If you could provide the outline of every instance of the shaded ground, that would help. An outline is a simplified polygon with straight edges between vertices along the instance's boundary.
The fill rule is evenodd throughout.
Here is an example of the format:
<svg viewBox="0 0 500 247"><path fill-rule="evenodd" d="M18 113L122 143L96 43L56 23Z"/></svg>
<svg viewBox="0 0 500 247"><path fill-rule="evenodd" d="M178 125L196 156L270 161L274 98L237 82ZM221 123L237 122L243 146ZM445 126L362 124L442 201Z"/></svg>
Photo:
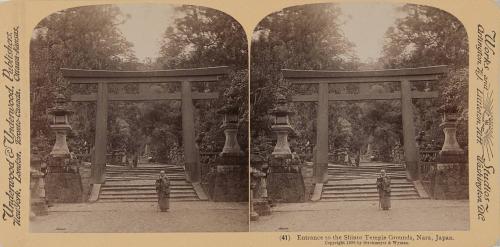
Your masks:
<svg viewBox="0 0 500 247"><path fill-rule="evenodd" d="M104 233L119 232L221 232L248 231L248 203L227 203L202 201L204 202L171 202L169 212L160 212L156 203L144 202L114 203L99 203L57 204L50 208L49 216L39 216L30 221L30 232L100 232Z"/></svg>
<svg viewBox="0 0 500 247"><path fill-rule="evenodd" d="M273 208L272 215L260 217L258 221L251 221L251 231L350 231L405 231L416 230L420 231L469 230L469 201L419 200L392 200L392 210L386 211L378 210L378 201L357 201L297 203L279 204Z"/></svg>

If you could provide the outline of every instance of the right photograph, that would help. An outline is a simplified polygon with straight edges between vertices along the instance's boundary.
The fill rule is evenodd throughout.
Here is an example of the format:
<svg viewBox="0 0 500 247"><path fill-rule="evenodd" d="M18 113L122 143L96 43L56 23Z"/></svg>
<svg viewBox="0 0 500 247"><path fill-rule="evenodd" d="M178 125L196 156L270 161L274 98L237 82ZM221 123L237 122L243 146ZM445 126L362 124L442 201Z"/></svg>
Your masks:
<svg viewBox="0 0 500 247"><path fill-rule="evenodd" d="M254 31L251 44L250 125L251 147L250 166L250 231L258 232L281 231L305 232L345 231L469 231L468 96L468 36L463 24L450 13L434 7L410 4L370 3L328 3L295 6L270 14L259 23ZM439 236L434 233L419 237L428 240L439 240Z"/></svg>

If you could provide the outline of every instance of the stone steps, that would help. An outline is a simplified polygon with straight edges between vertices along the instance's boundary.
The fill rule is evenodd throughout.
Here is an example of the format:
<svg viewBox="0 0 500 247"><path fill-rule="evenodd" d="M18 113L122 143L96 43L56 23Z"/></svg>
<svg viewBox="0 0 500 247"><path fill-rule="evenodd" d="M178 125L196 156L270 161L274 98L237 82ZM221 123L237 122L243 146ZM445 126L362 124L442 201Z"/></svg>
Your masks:
<svg viewBox="0 0 500 247"><path fill-rule="evenodd" d="M102 185L98 201L96 202L157 202L157 196L155 184L161 170L165 170L171 182L170 200L175 201L196 201L200 200L192 184L185 180L184 168L170 165L152 164L139 164L138 167L132 168L121 166L113 166L107 167L106 178L106 183Z"/></svg>
<svg viewBox="0 0 500 247"><path fill-rule="evenodd" d="M321 201L335 202L336 201L378 201L378 195L376 196L363 196L353 197L355 196L347 197L341 197L337 196L333 197L329 197L321 198ZM409 195L405 196L391 197L391 200L418 200L423 199L417 195Z"/></svg>
<svg viewBox="0 0 500 247"><path fill-rule="evenodd" d="M110 171L109 174L119 174L123 172L141 174L148 174L153 172L155 173L165 169L113 169L113 171ZM183 172L183 169L166 169L166 171L169 172Z"/></svg>
<svg viewBox="0 0 500 247"><path fill-rule="evenodd" d="M367 163L361 163L359 167L350 166L335 164L329 164L328 168L329 176L329 181L323 185L323 189L320 201L374 201L378 200L378 192L376 186L376 179L379 175L380 169L385 169L388 175L391 179L391 199L397 200L422 199L414 185L411 181L406 180L406 171L401 165L395 164Z"/></svg>
<svg viewBox="0 0 500 247"><path fill-rule="evenodd" d="M362 167L344 166L345 167L340 166L336 165L338 166L330 166L329 165L328 170L333 170L352 171L371 171L375 170L380 171L380 169L387 169L391 171L404 171L406 170L402 167L387 167L383 166L375 167Z"/></svg>
<svg viewBox="0 0 500 247"><path fill-rule="evenodd" d="M143 202L150 201L157 201L158 197L157 197L156 193L150 193L148 194L122 194L118 195L112 194L104 194L99 196L99 200L97 202L110 202L131 201L138 201L136 202L145 201ZM192 192L193 193L171 193L169 198L173 201L182 201L186 200L193 201L198 201L200 200L196 193Z"/></svg>
<svg viewBox="0 0 500 247"><path fill-rule="evenodd" d="M333 181L342 180L348 180L366 178L371 178L375 179L379 176L377 175L348 175L338 174L344 176L339 176L335 177L329 176L329 180ZM390 175L389 173L389 175L392 179L396 178L397 179L405 179L406 177L406 175Z"/></svg>
<svg viewBox="0 0 500 247"><path fill-rule="evenodd" d="M138 176L147 176L154 175L158 176L158 175L160 172L160 170L156 171L148 171L138 172L132 171L134 172L128 171L120 171L110 172L106 175L110 177L123 176L124 174ZM171 176L182 176L183 171L167 171L167 173L171 174Z"/></svg>
<svg viewBox="0 0 500 247"><path fill-rule="evenodd" d="M367 177L378 177L378 172L355 172L337 171L329 171L330 176L333 175L335 175L336 179L337 178L343 177L341 175L345 176L356 177L362 177L360 178ZM397 176L395 177L406 176L406 172L390 172L386 174L391 177Z"/></svg>
<svg viewBox="0 0 500 247"><path fill-rule="evenodd" d="M378 196L378 192L376 188L371 189L365 188L351 188L349 189L341 189L324 191L323 194L326 195L336 195L365 194L377 194ZM391 195L395 196L396 194L397 196L399 192L407 193L405 192L412 192L410 193L416 192L415 188L405 187L401 188L391 188Z"/></svg>
<svg viewBox="0 0 500 247"><path fill-rule="evenodd" d="M378 163L365 163L361 162L359 167L358 167L351 165L347 165L331 163L327 166L330 168L347 168L366 169L384 168L397 169L404 169L404 167L399 164Z"/></svg>
<svg viewBox="0 0 500 247"><path fill-rule="evenodd" d="M132 202L156 202L159 200L156 198L148 198L130 199L119 198L115 199L107 199L104 201L97 201L99 204L99 202L104 203L113 203ZM201 200L197 197L195 198L171 198L170 201L175 201L173 202L180 201L199 201Z"/></svg>
<svg viewBox="0 0 500 247"><path fill-rule="evenodd" d="M130 175L132 176L127 176L111 177L107 177L106 181L131 181L139 179L151 180L155 180L159 177L157 175L143 176L134 176ZM181 181L185 180L185 177L175 176L168 176L171 181L176 181L174 180Z"/></svg>
<svg viewBox="0 0 500 247"><path fill-rule="evenodd" d="M150 194L155 194L156 196L156 190L152 189L141 189L129 188L131 189L123 190L117 190L111 189L103 190L101 191L101 195L138 195L145 194L143 195ZM177 188L175 189L171 189L170 193L173 194L180 194L188 192L189 193L193 192L191 188Z"/></svg>
<svg viewBox="0 0 500 247"><path fill-rule="evenodd" d="M110 186L102 188L101 191L127 191L131 190L146 191L153 189L156 189L154 185L138 185L134 186ZM188 190L192 189L192 186L190 185L175 185L175 188L179 190Z"/></svg>
<svg viewBox="0 0 500 247"><path fill-rule="evenodd" d="M343 198L372 197L378 199L378 193L379 192L376 191L372 192L358 192L354 193L350 192L342 193L334 192L330 192L324 193L324 198L329 198L327 197L336 198ZM396 197L418 196L418 194L414 194L417 192L415 191L400 191L398 192L391 192L391 198Z"/></svg>
<svg viewBox="0 0 500 247"><path fill-rule="evenodd" d="M376 183L376 179L370 177L368 178L353 179L345 180L329 180L327 184L325 184L325 186L334 185L358 185L369 184L373 185ZM391 176L391 185L408 184L408 181L404 178L392 178Z"/></svg>
<svg viewBox="0 0 500 247"><path fill-rule="evenodd" d="M378 177L377 176L373 176L369 175L371 176L352 176L334 177L329 177L329 181L339 181L354 180L364 178L372 178L372 180L374 180ZM404 179L407 177L405 176L390 176L392 180L393 179Z"/></svg>
<svg viewBox="0 0 500 247"><path fill-rule="evenodd" d="M365 171L353 170L332 169L329 169L329 172L343 173L348 174L371 174L371 173L380 171L380 169L369 170ZM392 172L388 172L388 174L404 174L407 172L403 171L390 171Z"/></svg>
<svg viewBox="0 0 500 247"><path fill-rule="evenodd" d="M131 186L146 186L144 185L150 186L154 186L154 181L152 184L151 180L155 181L158 178L156 177L153 179L140 179L128 180L124 180L106 181L106 185L119 186L124 186L122 187ZM191 183L185 180L171 180L171 184L174 185L191 185Z"/></svg>
<svg viewBox="0 0 500 247"><path fill-rule="evenodd" d="M341 185L336 185L324 186L324 189L346 190L366 189L373 189L375 185L371 184L363 184L361 185L355 185L351 186ZM391 187L393 190L396 189L401 189L414 188L414 186L410 184L398 185L396 185L392 184Z"/></svg>

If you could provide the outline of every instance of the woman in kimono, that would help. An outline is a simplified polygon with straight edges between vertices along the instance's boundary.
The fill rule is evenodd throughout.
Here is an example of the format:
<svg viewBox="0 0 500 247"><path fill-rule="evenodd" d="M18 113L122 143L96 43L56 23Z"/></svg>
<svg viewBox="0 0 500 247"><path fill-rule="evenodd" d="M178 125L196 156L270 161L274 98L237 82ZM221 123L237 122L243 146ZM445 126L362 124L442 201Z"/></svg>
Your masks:
<svg viewBox="0 0 500 247"><path fill-rule="evenodd" d="M161 211L164 212L168 210L169 208L170 185L170 181L166 175L165 171L161 171L160 174L159 179L156 180L156 189L158 196L158 204Z"/></svg>
<svg viewBox="0 0 500 247"><path fill-rule="evenodd" d="M391 208L390 202L391 182L390 177L387 176L386 171L382 169L378 178L377 179L377 187L379 195L379 203L380 207L384 210L389 210L390 206Z"/></svg>

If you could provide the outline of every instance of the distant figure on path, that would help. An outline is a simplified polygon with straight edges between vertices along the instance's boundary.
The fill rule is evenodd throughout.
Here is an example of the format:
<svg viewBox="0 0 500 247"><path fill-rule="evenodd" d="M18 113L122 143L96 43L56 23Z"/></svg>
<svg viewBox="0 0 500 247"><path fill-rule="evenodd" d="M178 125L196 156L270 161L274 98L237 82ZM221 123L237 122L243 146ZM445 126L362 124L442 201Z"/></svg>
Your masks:
<svg viewBox="0 0 500 247"><path fill-rule="evenodd" d="M139 157L137 153L134 153L133 160L133 168L137 168L138 164L138 161Z"/></svg>
<svg viewBox="0 0 500 247"><path fill-rule="evenodd" d="M156 181L156 189L158 196L158 203L159 207L162 212L168 211L169 207L170 186L170 181L166 175L165 171L161 171L159 177Z"/></svg>
<svg viewBox="0 0 500 247"><path fill-rule="evenodd" d="M356 150L355 165L357 167L359 167L360 163L360 154L361 156L360 151L360 149L358 149Z"/></svg>
<svg viewBox="0 0 500 247"><path fill-rule="evenodd" d="M344 159L344 164L346 165L350 165L351 163L350 157L348 152L347 149L343 151Z"/></svg>
<svg viewBox="0 0 500 247"><path fill-rule="evenodd" d="M391 183L390 177L387 176L385 170L382 169L380 172L380 176L377 179L377 187L379 195L379 203L380 207L384 210L389 210L390 206L391 207L390 203Z"/></svg>

